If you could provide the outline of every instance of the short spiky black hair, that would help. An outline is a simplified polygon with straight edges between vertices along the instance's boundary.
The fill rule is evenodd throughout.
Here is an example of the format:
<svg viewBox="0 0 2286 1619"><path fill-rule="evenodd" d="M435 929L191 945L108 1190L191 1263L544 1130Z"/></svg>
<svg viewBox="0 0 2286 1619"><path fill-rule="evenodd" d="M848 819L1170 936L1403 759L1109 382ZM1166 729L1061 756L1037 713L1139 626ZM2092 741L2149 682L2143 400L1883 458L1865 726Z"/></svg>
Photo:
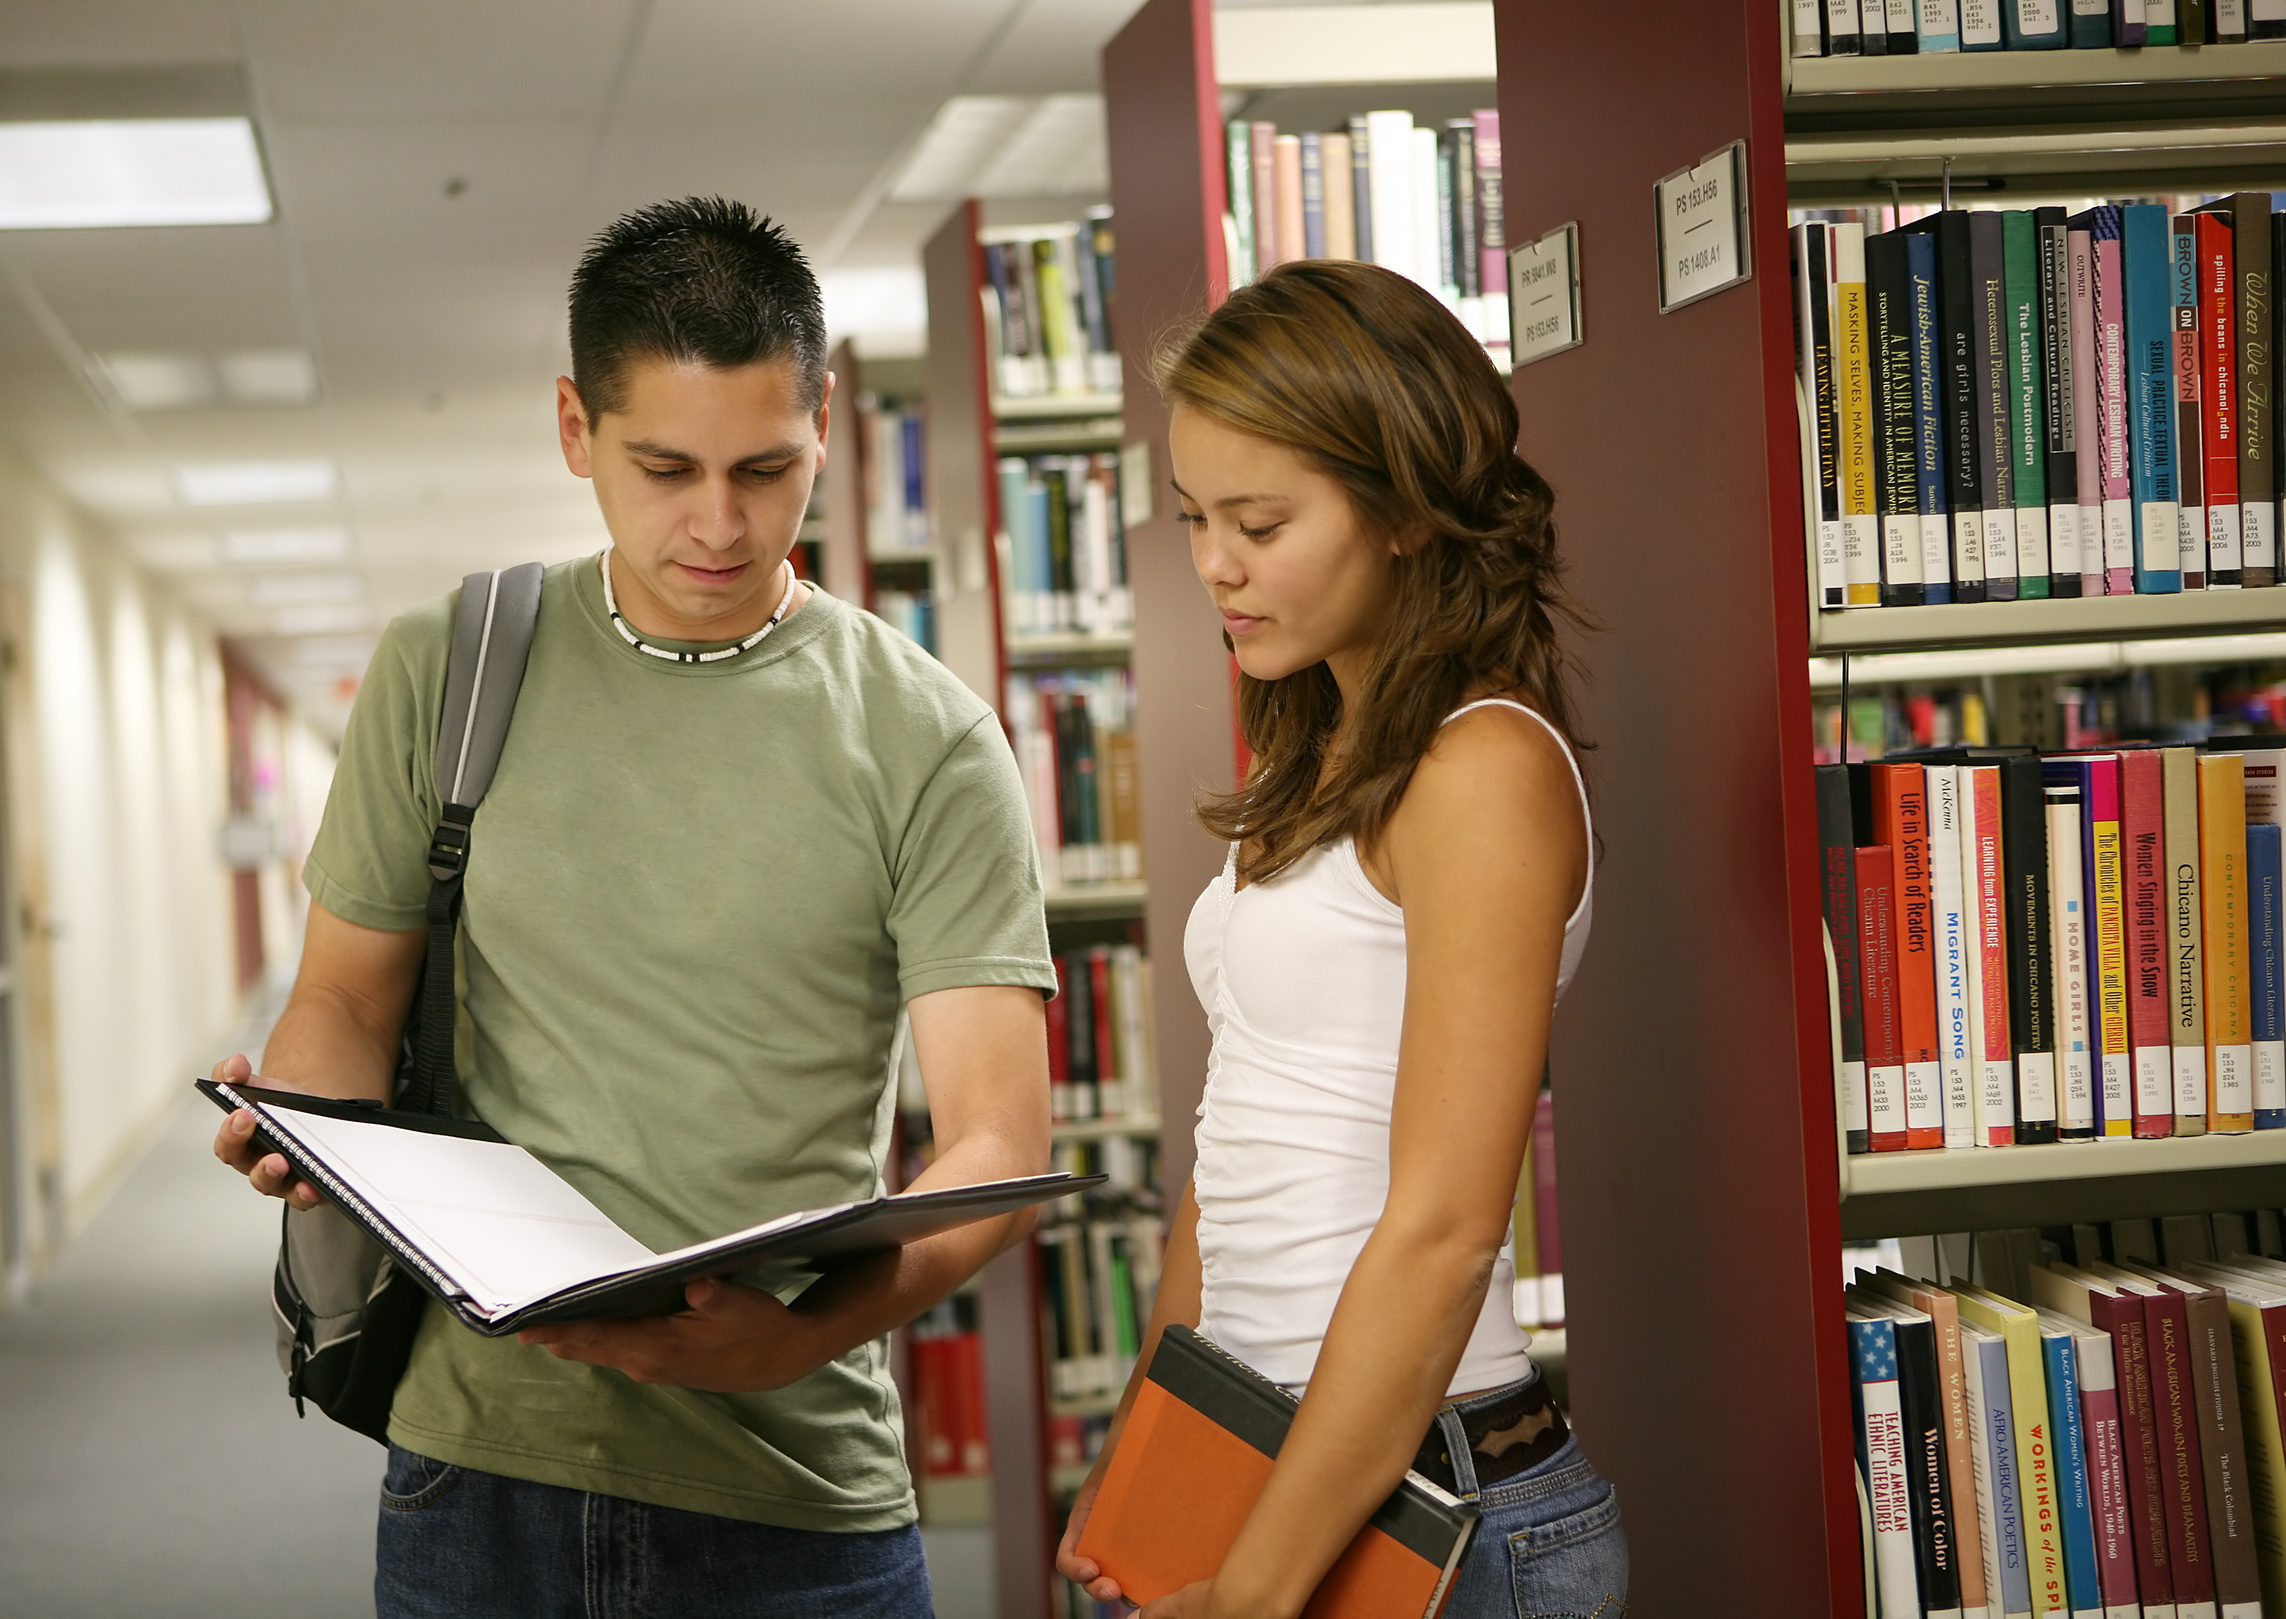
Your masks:
<svg viewBox="0 0 2286 1619"><path fill-rule="evenodd" d="M626 405L626 370L631 359L652 358L724 368L791 358L805 407L815 412L823 405L828 345L819 285L799 247L784 228L739 202L694 197L652 205L623 217L592 240L575 273L570 294L569 334L574 378L590 421Z"/></svg>

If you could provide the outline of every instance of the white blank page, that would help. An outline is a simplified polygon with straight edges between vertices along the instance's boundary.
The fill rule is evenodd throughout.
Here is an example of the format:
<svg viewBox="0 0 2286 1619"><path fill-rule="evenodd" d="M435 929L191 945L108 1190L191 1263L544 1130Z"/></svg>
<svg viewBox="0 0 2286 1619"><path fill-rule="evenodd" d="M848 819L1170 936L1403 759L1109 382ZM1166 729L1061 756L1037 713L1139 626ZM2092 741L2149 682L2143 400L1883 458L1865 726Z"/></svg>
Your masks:
<svg viewBox="0 0 2286 1619"><path fill-rule="evenodd" d="M531 1154L517 1146L280 1109L270 1110L280 1125L302 1140L386 1220L439 1264L479 1309L493 1315L569 1286L649 1264L656 1257Z"/></svg>

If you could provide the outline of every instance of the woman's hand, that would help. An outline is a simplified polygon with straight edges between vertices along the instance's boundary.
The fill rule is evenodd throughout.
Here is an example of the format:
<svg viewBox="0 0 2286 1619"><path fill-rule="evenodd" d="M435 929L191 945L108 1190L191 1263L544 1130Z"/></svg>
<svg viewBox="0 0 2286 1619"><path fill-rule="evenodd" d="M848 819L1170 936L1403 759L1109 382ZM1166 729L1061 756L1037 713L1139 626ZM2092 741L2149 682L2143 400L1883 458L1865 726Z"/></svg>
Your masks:
<svg viewBox="0 0 2286 1619"><path fill-rule="evenodd" d="M1120 1600L1124 1595L1116 1581L1105 1576L1094 1560L1078 1555L1077 1548L1101 1484L1103 1472L1110 1454L1108 1446L1077 1492L1056 1557L1056 1568L1062 1576L1082 1586L1093 1599L1103 1602Z"/></svg>

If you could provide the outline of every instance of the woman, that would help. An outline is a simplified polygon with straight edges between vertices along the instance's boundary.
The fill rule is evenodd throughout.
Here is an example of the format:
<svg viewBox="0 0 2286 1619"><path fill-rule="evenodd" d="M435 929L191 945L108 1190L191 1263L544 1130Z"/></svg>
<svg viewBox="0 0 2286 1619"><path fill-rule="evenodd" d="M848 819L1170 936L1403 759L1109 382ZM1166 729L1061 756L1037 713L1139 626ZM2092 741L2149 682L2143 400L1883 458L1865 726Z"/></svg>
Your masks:
<svg viewBox="0 0 2286 1619"><path fill-rule="evenodd" d="M1180 1321L1304 1398L1267 1484L1216 1576L1147 1605L1143 1619L1259 1619L1298 1614L1329 1567L1412 1466L1483 1512L1446 1616L1622 1615L1628 1578L1615 1498L1568 1435L1513 1319L1508 1230L1555 1004L1584 947L1590 910L1591 838L1555 617L1566 613L1544 481L1514 453L1518 416L1501 377L1457 320L1411 281L1358 262L1300 261L1242 289L1161 360L1173 469L1196 564L1240 665L1240 719L1256 765L1238 791L1201 807L1201 821L1233 845L1229 865L1192 911L1184 954L1214 1035L1193 1179L1178 1203L1145 1350L1103 1453L1077 1499L1057 1565L1102 1601L1122 1594L1075 1546L1161 1328Z"/></svg>

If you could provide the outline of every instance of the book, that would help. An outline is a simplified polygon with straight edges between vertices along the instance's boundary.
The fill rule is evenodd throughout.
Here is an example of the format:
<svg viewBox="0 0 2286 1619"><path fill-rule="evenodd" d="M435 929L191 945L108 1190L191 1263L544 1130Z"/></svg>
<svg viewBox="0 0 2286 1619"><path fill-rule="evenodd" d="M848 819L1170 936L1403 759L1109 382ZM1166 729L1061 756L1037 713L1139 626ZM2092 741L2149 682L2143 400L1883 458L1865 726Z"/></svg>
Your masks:
<svg viewBox="0 0 2286 1619"><path fill-rule="evenodd" d="M2058 1059L2059 1033L2049 876L2051 845L2042 762L2035 756L2009 758L1999 765L2006 886L2009 1022L2016 1068L2015 1140L2018 1145L2043 1144L2058 1139Z"/></svg>
<svg viewBox="0 0 2286 1619"><path fill-rule="evenodd" d="M1933 238L1936 270L1936 320L1943 406L1941 437L1946 457L1948 509L1951 515L1953 600L1963 603L1987 600L1986 558L1983 514L1987 501L1978 450L1981 434L1978 401L1969 214L1948 210L1911 223L1906 229Z"/></svg>
<svg viewBox="0 0 2286 1619"><path fill-rule="evenodd" d="M1947 1426L1942 1370L1935 1321L1928 1313L1877 1288L1860 1285L1847 1290L1852 1306L1865 1317L1887 1317L1893 1332L1907 1492L1920 1608L1926 1619L1961 1619L1962 1577L1951 1474L1946 1453Z"/></svg>
<svg viewBox="0 0 2286 1619"><path fill-rule="evenodd" d="M2105 593L2117 595L2133 593L2136 554L2130 430L2128 412L2129 378L2120 209L2106 205L2089 210L2094 267L2096 360L2100 417Z"/></svg>
<svg viewBox="0 0 2286 1619"><path fill-rule="evenodd" d="M1833 257L1834 343L1843 556L1848 603L1854 607L1882 604L1881 535L1876 507L1872 333L1867 306L1864 226L1846 222L1829 226Z"/></svg>
<svg viewBox="0 0 2286 1619"><path fill-rule="evenodd" d="M1998 1583L1988 1578L1986 1524L1990 1517L1989 1502L1980 1501L1965 1357L1957 1299L1946 1289L1883 1269L1869 1276L1860 1271L1860 1282L1870 1291L1929 1317L1937 1355L1941 1412L1944 1425L1942 1455L1958 1570L1962 1619L1989 1619L1997 1611Z"/></svg>
<svg viewBox="0 0 2286 1619"><path fill-rule="evenodd" d="M1485 327L1490 337L1489 349L1497 363L1505 363L1509 354L1509 322L1504 179L1500 114L1494 109L1478 109L1474 113L1477 178L1477 227Z"/></svg>
<svg viewBox="0 0 2286 1619"><path fill-rule="evenodd" d="M2175 1269L2144 1266L2141 1274L2180 1296L2205 1494L2206 1521L2219 1619L2262 1619L2259 1563L2237 1371L2228 1306L2221 1288Z"/></svg>
<svg viewBox="0 0 2286 1619"><path fill-rule="evenodd" d="M1312 130L1295 137L1296 176L1299 199L1302 250L1299 256L1310 260L1328 257L1323 156L1323 135Z"/></svg>
<svg viewBox="0 0 2286 1619"><path fill-rule="evenodd" d="M2008 411L2020 598L2040 598L2050 595L2051 543L2047 514L2046 431L2041 370L2043 339L2040 316L2044 288L2034 214L2017 209L2001 215Z"/></svg>
<svg viewBox="0 0 2286 1619"><path fill-rule="evenodd" d="M2249 988L2253 1065L2254 1128L2286 1128L2286 849L2282 849L2282 829L2276 822L2258 823L2248 819L2247 881Z"/></svg>
<svg viewBox="0 0 2286 1619"><path fill-rule="evenodd" d="M1874 475L1881 550L1881 601L1884 606L1915 606L1923 604L1923 558L1919 508L1920 485L1913 401L1913 327L1906 236L1900 232L1869 236L1864 244L1871 337Z"/></svg>
<svg viewBox="0 0 2286 1619"><path fill-rule="evenodd" d="M1949 765L1924 766L1934 959L1933 980L1940 1073L1944 1147L1965 1148L1976 1146L1975 1101L1976 1076L1970 1031L1969 958L1973 928L1964 897L1961 800L1958 767Z"/></svg>
<svg viewBox="0 0 2286 1619"><path fill-rule="evenodd" d="M2145 20L2145 44L2154 47L2176 45L2180 36L2176 19L2176 0L2144 0Z"/></svg>
<svg viewBox="0 0 2286 1619"><path fill-rule="evenodd" d="M1233 289L1255 280L1257 220L1253 181L1251 121L1236 118L1226 125L1226 168L1232 250L1228 272Z"/></svg>
<svg viewBox="0 0 2286 1619"><path fill-rule="evenodd" d="M2249 1493L2254 1505L2254 1531L2264 1612L2286 1608L2286 1434L2282 1434L2282 1415L2286 1415L2286 1271L2229 1263L2193 1263L2185 1268L2188 1275L2222 1290L2229 1313L2241 1411L2247 1441Z"/></svg>
<svg viewBox="0 0 2286 1619"><path fill-rule="evenodd" d="M1257 278L1284 261L1286 244L1283 239L1275 124L1258 119L1249 126L1249 153L1255 214L1254 248L1254 273Z"/></svg>
<svg viewBox="0 0 2286 1619"><path fill-rule="evenodd" d="M1320 158L1326 257L1347 260L1358 259L1356 197L1350 135L1345 131L1328 131L1320 137Z"/></svg>
<svg viewBox="0 0 2286 1619"><path fill-rule="evenodd" d="M2007 328L2004 220L1999 213L1980 210L1969 214L1972 342L1975 377L1976 452L1983 497L1984 545L1988 600L2012 600L2018 597L2019 574L2007 366L2010 338Z"/></svg>
<svg viewBox="0 0 2286 1619"><path fill-rule="evenodd" d="M2208 1057L2207 1130L2245 1132L2253 1127L2253 1055L2246 913L2246 839L2243 759L2230 753L2198 758L2198 811Z"/></svg>
<svg viewBox="0 0 2286 1619"><path fill-rule="evenodd" d="M2246 39L2246 0L2210 0L2211 12L2212 43L2244 43Z"/></svg>
<svg viewBox="0 0 2286 1619"><path fill-rule="evenodd" d="M1816 222L1794 226L1791 232L1797 379L1811 431L1809 447L1816 463L1811 471L1818 493L1816 537L1819 599L1822 608L1840 608L1850 604L1847 572L1844 565L1839 464L1840 446L1831 316L1831 257L1825 224Z"/></svg>
<svg viewBox="0 0 2286 1619"><path fill-rule="evenodd" d="M1413 118L1408 111L1384 110L1367 113L1370 213L1372 218L1371 261L1410 278L1419 279L1418 236L1414 191Z"/></svg>
<svg viewBox="0 0 2286 1619"><path fill-rule="evenodd" d="M2171 988L2170 1029L2174 1075L2175 1135L2204 1134L2208 1124L2208 1072L2203 935L2205 908L2201 892L2200 807L2199 773L2196 756L2187 748L2162 749L2163 808L2168 879L2168 969Z"/></svg>
<svg viewBox="0 0 2286 1619"><path fill-rule="evenodd" d="M2168 1564L2179 1619L2217 1619L2214 1566L2207 1533L2207 1503L2184 1297L2124 1264L2091 1264L2090 1270L2139 1297L2144 1308L2149 1372L2166 1519Z"/></svg>
<svg viewBox="0 0 2286 1619"><path fill-rule="evenodd" d="M1054 1174L865 1200L784 1214L742 1230L659 1255L625 1232L538 1158L477 1121L418 1114L258 1087L199 1080L196 1088L223 1110L251 1109L261 1150L283 1154L300 1175L378 1243L462 1324L490 1338L549 1323L680 1313L688 1282L768 1271L789 1277L1086 1190L1101 1182Z"/></svg>
<svg viewBox="0 0 2286 1619"><path fill-rule="evenodd" d="M2242 583L2239 491L2235 244L2231 220L2203 210L2193 214L2197 258L2200 365L2200 435L2203 491L2207 505L2208 588L2238 588Z"/></svg>
<svg viewBox="0 0 2286 1619"><path fill-rule="evenodd" d="M2135 1582L2146 1618L2155 1612L2174 1612L2169 1566L2168 1496L2162 1472L2159 1430L2153 1412L2143 1299L2119 1284L2072 1264L2033 1266L2030 1279L2034 1301L2102 1333L2111 1343L2130 1549L2135 1560Z"/></svg>
<svg viewBox="0 0 2286 1619"><path fill-rule="evenodd" d="M2110 12L2112 43L2120 48L2143 48L2148 42L2145 8L2147 0L2111 0Z"/></svg>
<svg viewBox="0 0 2286 1619"><path fill-rule="evenodd" d="M1824 54L1831 56L1857 56L1863 54L1858 0L1825 0Z"/></svg>
<svg viewBox="0 0 2286 1619"><path fill-rule="evenodd" d="M2002 13L2004 45L2007 50L2039 50L2064 48L2069 40L2060 0L2002 0Z"/></svg>
<svg viewBox="0 0 2286 1619"><path fill-rule="evenodd" d="M2048 892L2058 1088L2056 1137L2063 1140L2090 1139L2096 1134L2096 1046L2091 1034L2088 922L2081 867L2083 806L2081 774L2073 760L2051 760L2044 765L2047 826Z"/></svg>
<svg viewBox="0 0 2286 1619"><path fill-rule="evenodd" d="M2125 372L2136 593L2178 593L2183 586L2174 451L2177 418L2174 343L2172 230L2167 210L2158 204L2135 204L2122 208L2121 271L2125 319Z"/></svg>
<svg viewBox="0 0 2286 1619"><path fill-rule="evenodd" d="M1923 1614L1912 1510L1913 1501L1893 1322L1851 1306L1848 1326L1852 1342L1852 1386L1858 1456L1871 1498L1875 1557L1874 1574L1884 1612Z"/></svg>
<svg viewBox="0 0 2286 1619"><path fill-rule="evenodd" d="M2197 215L2181 213L2170 220L2176 466L2178 551L2183 590L2205 589L2207 558L2207 511L2203 488L2204 456L2200 397L2199 264L2196 237Z"/></svg>
<svg viewBox="0 0 2286 1619"><path fill-rule="evenodd" d="M2083 884L2088 903L2092 1034L2097 1060L2099 1134L2128 1138L2134 1127L2132 1056L2128 1034L2120 755L2105 754L2077 761L2083 790Z"/></svg>
<svg viewBox="0 0 2286 1619"><path fill-rule="evenodd" d="M1371 126L1365 114L1349 118L1348 128L1351 156L1353 230L1355 239L1355 258L1365 262L1375 262L1372 204Z"/></svg>
<svg viewBox="0 0 2286 1619"><path fill-rule="evenodd" d="M2105 532L2103 517L2103 423L2096 328L2096 260L2092 213L2083 213L2067 219L2066 234L2070 301L2072 389L2070 403L2078 452L2076 461L2083 596L2106 593Z"/></svg>
<svg viewBox="0 0 2286 1619"><path fill-rule="evenodd" d="M2077 439L2074 425L2069 244L2063 207L2043 207L2033 212L2040 279L2040 378L2044 431L2045 498L2048 505L2052 596L2078 596L2081 592L2081 556L2077 501Z"/></svg>
<svg viewBox="0 0 2286 1619"><path fill-rule="evenodd" d="M2001 16L2002 7L2010 0L1960 0L1960 27L1961 49L1965 51L2001 50L2004 46Z"/></svg>
<svg viewBox="0 0 2286 1619"><path fill-rule="evenodd" d="M2251 588L2276 583L2277 547L2276 485L2273 464L2272 324L2270 198L2265 192L2240 192L2208 206L2231 220L2235 290L2236 379L2239 400L2238 441L2242 584Z"/></svg>
<svg viewBox="0 0 2286 1619"><path fill-rule="evenodd" d="M1952 1285L1964 1320L1995 1334L2004 1342L2011 1399L2021 1512L2031 1592L2031 1611L2038 1615L2066 1608L2062 1531L2056 1491L2055 1446L2047 1406L2047 1389L2037 1317L2032 1310L1993 1291L1955 1281Z"/></svg>
<svg viewBox="0 0 2286 1619"><path fill-rule="evenodd" d="M1943 373L1938 321L1935 240L1925 233L1898 232L1904 244L1911 327L1911 401L1916 499L1921 538L1923 603L1946 604L1953 599L1952 543L1946 480Z"/></svg>
<svg viewBox="0 0 2286 1619"><path fill-rule="evenodd" d="M1179 1323L1163 1329L1077 1547L1136 1602L1154 1601L1216 1572L1266 1481L1299 1403L1295 1397ZM1440 1609L1476 1526L1477 1511L1419 1475L1409 1472L1321 1582L1306 1611L1318 1619L1410 1614L1430 1617Z"/></svg>
<svg viewBox="0 0 2286 1619"><path fill-rule="evenodd" d="M2133 1134L2140 1138L2165 1137L2173 1132L2172 1055L2168 1029L2170 1004L2167 964L2167 880L2161 755L2152 749L2136 749L2121 754L2122 789L2123 911L2127 976L2129 1040L2133 1072Z"/></svg>
<svg viewBox="0 0 2286 1619"><path fill-rule="evenodd" d="M1979 1142L1987 1146L2010 1146L2017 1141L2017 1070L2012 1015L2009 885L2003 850L2001 772L1998 766L1962 766L1959 770L1963 803L1964 882L1974 924L1970 953L1969 989L1972 1038L1977 1071L1976 1122ZM2052 1036L2045 1076L2046 1093L2053 1095Z"/></svg>
<svg viewBox="0 0 2286 1619"><path fill-rule="evenodd" d="M1844 1101L1846 1139L1849 1152L1871 1152L1860 948L1859 894L1848 767L1837 765L1816 768L1824 917L1837 964L1843 1071L1839 1078Z"/></svg>
<svg viewBox="0 0 2286 1619"><path fill-rule="evenodd" d="M2126 1492L2122 1427L2116 1383L2116 1362L2109 1334L2069 1318L2065 1324L2075 1340L2075 1367L2080 1393L2081 1425L2096 1546L2096 1570L2104 1619L2141 1619L2136 1557L2132 1543L2131 1512Z"/></svg>
<svg viewBox="0 0 2286 1619"><path fill-rule="evenodd" d="M2094 1505L2082 1419L2076 1341L2068 1321L2040 1310L2036 1314L2046 1380L2051 1437L2056 1470L2057 1519L2064 1566L2065 1605L2073 1615L2100 1614L2105 1605L2098 1577Z"/></svg>
<svg viewBox="0 0 2286 1619"><path fill-rule="evenodd" d="M1958 0L1917 0L1915 15L1916 48L1920 55L1960 50Z"/></svg>
<svg viewBox="0 0 2286 1619"><path fill-rule="evenodd" d="M1972 1437L1972 1464L1991 1613L2012 1618L2033 1613L2028 1555L2025 1541L2006 1343L1999 1334L1965 1319L1960 1325L1964 1363L1964 1386Z"/></svg>
<svg viewBox="0 0 2286 1619"><path fill-rule="evenodd" d="M1936 962L1925 769L1918 764L1884 764L1872 766L1872 831L1876 842L1890 847L1900 1056L1902 1065L1906 1147L1911 1150L1945 1145L1945 1110L1937 1025Z"/></svg>

